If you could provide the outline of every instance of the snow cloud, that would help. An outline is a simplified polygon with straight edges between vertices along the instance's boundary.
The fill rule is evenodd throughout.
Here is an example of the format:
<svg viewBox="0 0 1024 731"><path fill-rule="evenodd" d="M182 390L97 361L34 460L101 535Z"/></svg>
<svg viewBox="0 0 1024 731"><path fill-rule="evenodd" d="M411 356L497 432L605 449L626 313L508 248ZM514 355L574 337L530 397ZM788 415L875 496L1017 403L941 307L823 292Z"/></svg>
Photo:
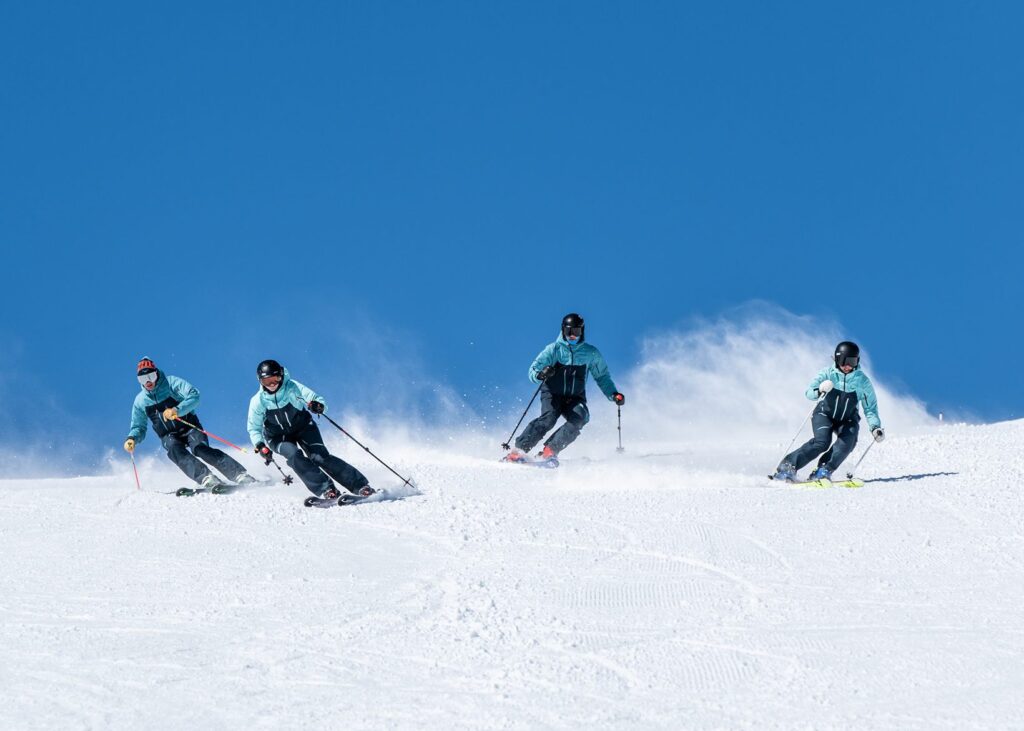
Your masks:
<svg viewBox="0 0 1024 731"><path fill-rule="evenodd" d="M830 364L836 342L850 337L838 324L797 316L768 303L751 303L713 320L696 322L687 329L648 336L643 342L639 365L618 382L629 400L623 410L631 441L663 446L692 443L736 444L791 438L814 404L803 396L808 383L820 369ZM872 367L870 343L862 342L863 366L876 387L882 424L892 433L901 433L935 423L919 400L889 387ZM609 429L607 417L602 428Z"/></svg>

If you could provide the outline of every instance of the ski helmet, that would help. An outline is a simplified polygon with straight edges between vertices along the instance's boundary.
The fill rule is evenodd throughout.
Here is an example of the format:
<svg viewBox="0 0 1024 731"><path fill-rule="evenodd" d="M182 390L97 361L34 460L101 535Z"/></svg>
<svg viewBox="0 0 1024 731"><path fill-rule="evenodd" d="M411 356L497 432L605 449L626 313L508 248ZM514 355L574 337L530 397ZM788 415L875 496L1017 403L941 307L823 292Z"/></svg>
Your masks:
<svg viewBox="0 0 1024 731"><path fill-rule="evenodd" d="M284 373L283 366L275 360L269 359L261 362L257 368L257 375L259 380L273 376L283 377Z"/></svg>
<svg viewBox="0 0 1024 731"><path fill-rule="evenodd" d="M137 364L137 375L143 375L154 372L158 370L154 362L148 357L143 356Z"/></svg>
<svg viewBox="0 0 1024 731"><path fill-rule="evenodd" d="M577 342L583 342L584 338L584 320L578 313L570 313L563 318L561 330L563 338L568 341L571 335L577 336Z"/></svg>
<svg viewBox="0 0 1024 731"><path fill-rule="evenodd" d="M844 341L839 343L836 347L834 355L834 360L837 368L846 365L852 366L855 368L859 366L860 349L856 343L849 341Z"/></svg>

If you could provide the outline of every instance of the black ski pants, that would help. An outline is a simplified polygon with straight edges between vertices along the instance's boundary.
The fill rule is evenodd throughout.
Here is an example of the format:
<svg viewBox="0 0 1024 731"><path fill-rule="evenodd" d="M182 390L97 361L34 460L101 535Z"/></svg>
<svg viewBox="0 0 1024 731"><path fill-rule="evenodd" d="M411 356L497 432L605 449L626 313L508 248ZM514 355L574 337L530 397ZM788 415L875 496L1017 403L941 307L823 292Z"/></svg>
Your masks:
<svg viewBox="0 0 1024 731"><path fill-rule="evenodd" d="M783 459L799 470L821 455L818 465L823 466L834 472L853 450L857 442L859 427L859 421L849 420L840 422L834 421L826 414L814 413L812 420L813 438ZM832 433L836 433L836 442L832 443Z"/></svg>
<svg viewBox="0 0 1024 731"><path fill-rule="evenodd" d="M210 446L206 435L194 429L169 432L160 439L169 457L193 482L200 483L210 472L205 462L221 473L229 480L234 482L247 471L244 467L222 451Z"/></svg>
<svg viewBox="0 0 1024 731"><path fill-rule="evenodd" d="M542 387L541 392L541 415L530 422L515 442L516 448L527 453L552 429L560 416L564 417L566 421L544 444L558 454L578 437L581 430L588 422L590 417L585 396L566 396L553 394L546 387Z"/></svg>
<svg viewBox="0 0 1024 731"><path fill-rule="evenodd" d="M322 436L316 424L311 421L307 425L281 439L274 439L268 443L272 450L284 456L288 464L313 495L321 496L332 485L329 477L335 480L352 493L369 484L367 478L358 470L341 459L330 454L324 444Z"/></svg>

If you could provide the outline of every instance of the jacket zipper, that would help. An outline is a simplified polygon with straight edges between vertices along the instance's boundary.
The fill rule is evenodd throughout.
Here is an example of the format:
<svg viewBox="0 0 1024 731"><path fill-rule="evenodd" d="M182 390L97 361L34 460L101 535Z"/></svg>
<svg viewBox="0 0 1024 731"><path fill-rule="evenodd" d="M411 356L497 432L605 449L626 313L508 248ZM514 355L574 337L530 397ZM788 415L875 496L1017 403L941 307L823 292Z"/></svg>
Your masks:
<svg viewBox="0 0 1024 731"><path fill-rule="evenodd" d="M573 373L573 383L571 389L571 395L576 396L575 389L576 378L575 365L575 354L572 348L570 348L570 361L573 368L572 375Z"/></svg>

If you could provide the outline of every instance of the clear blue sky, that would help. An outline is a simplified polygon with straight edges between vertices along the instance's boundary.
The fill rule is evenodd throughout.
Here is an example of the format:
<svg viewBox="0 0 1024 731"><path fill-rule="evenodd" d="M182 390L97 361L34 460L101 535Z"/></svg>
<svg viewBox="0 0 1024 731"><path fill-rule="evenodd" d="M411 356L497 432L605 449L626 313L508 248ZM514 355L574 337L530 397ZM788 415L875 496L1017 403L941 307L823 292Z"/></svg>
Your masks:
<svg viewBox="0 0 1024 731"><path fill-rule="evenodd" d="M386 397L388 384L406 378L423 390L443 381L480 406L495 386L528 388L523 371L569 309L586 314L589 334L619 371L635 363L639 338L756 298L839 322L869 349L881 375L901 381L934 409L966 409L990 419L1024 415L1024 382L1011 376L1024 360L1019 330L1024 139L1024 7L1018 3L597 3L591 2L62 4L8 2L0 13L0 239L3 255L0 387L7 410L0 428L4 440L70 433L97 447L121 442L135 391L133 365L142 353L203 387L206 422L238 436L257 360L273 355L335 401Z"/></svg>

